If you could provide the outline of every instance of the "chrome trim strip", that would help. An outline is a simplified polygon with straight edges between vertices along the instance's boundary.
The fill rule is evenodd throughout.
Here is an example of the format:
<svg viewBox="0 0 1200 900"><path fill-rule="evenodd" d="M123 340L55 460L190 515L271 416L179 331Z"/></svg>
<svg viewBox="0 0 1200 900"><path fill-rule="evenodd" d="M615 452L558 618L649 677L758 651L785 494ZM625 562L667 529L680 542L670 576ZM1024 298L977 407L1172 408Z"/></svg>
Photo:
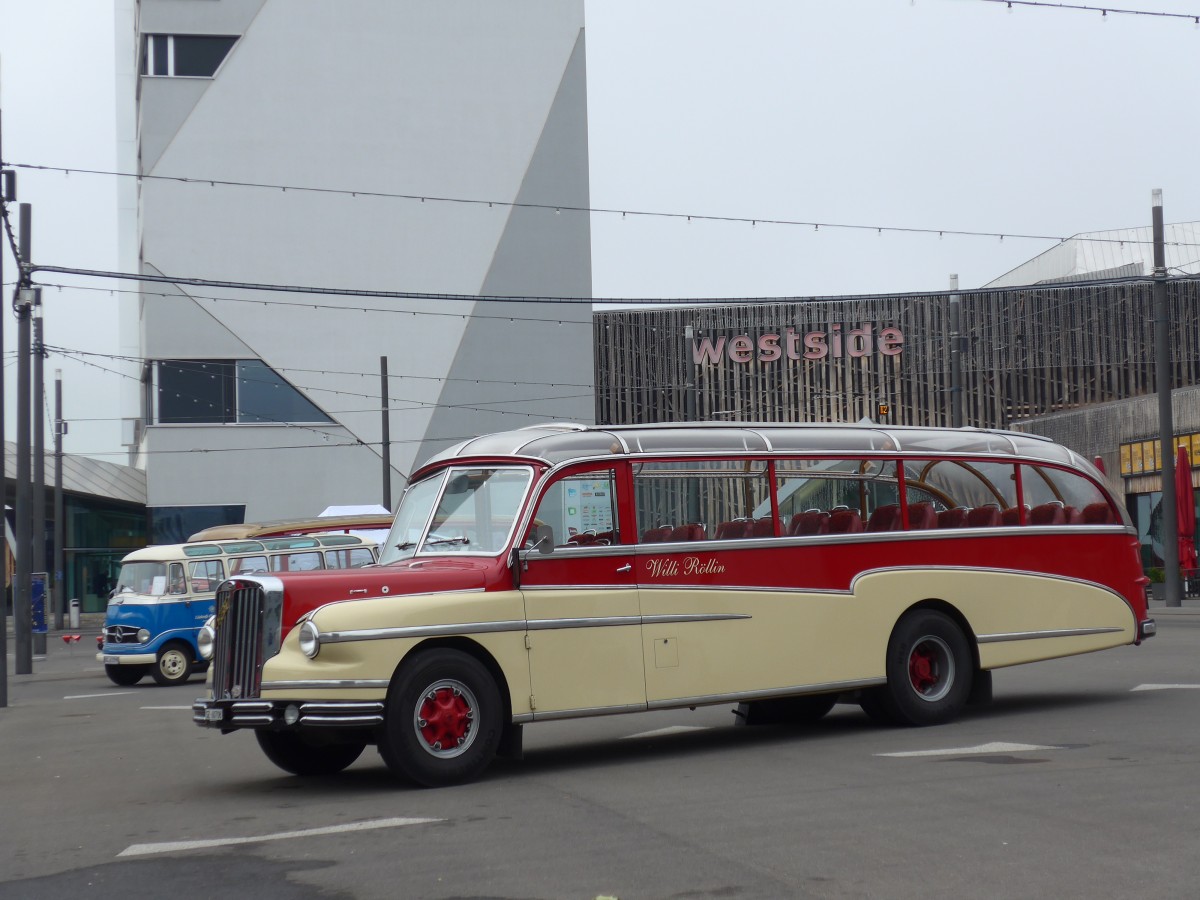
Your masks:
<svg viewBox="0 0 1200 900"><path fill-rule="evenodd" d="M362 689L387 688L390 682L385 679L315 679L313 680L300 680L264 682L261 687L262 691L293 690L311 689L315 690L330 689Z"/></svg>
<svg viewBox="0 0 1200 900"><path fill-rule="evenodd" d="M701 622L753 618L745 614L682 614L659 616L578 617L555 619L511 620L491 623L465 623L452 625L402 627L321 633L319 639L321 644L374 640L417 638L436 636L456 636L483 633L521 632L581 628L638 626L646 624ZM312 687L318 684L328 687L366 687L387 686L387 681L371 682L272 682L262 684L262 690L292 689L299 686Z"/></svg>
<svg viewBox="0 0 1200 900"><path fill-rule="evenodd" d="M321 701L315 702L301 702L299 709L302 714L311 713L315 714L346 711L383 712L383 701L341 701L337 702Z"/></svg>
<svg viewBox="0 0 1200 900"><path fill-rule="evenodd" d="M527 724L533 721L533 714L531 713L513 714L511 721L515 724Z"/></svg>
<svg viewBox="0 0 1200 900"><path fill-rule="evenodd" d="M274 721L270 715L234 715L229 718L227 724L234 725L269 725Z"/></svg>
<svg viewBox="0 0 1200 900"><path fill-rule="evenodd" d="M746 614L663 614L661 615L650 615L641 617L641 624L646 625L715 621L751 619L752 615Z"/></svg>
<svg viewBox="0 0 1200 900"><path fill-rule="evenodd" d="M372 726L382 724L384 719L381 713L377 715L335 716L301 716L297 724L318 727L329 726L333 727L346 726Z"/></svg>
<svg viewBox="0 0 1200 900"><path fill-rule="evenodd" d="M595 627L608 627L639 626L641 622L641 616L614 616L610 617L602 617L543 619L528 620L527 625L529 631L553 630Z"/></svg>
<svg viewBox="0 0 1200 900"><path fill-rule="evenodd" d="M1092 628L1066 629L1026 632L987 634L989 635L977 635L977 642L981 644L987 643L1032 640L1093 635L1113 633L1121 633L1124 629L1112 627L1104 628Z"/></svg>
<svg viewBox="0 0 1200 900"><path fill-rule="evenodd" d="M594 717L646 711L648 706L644 703L609 707L587 708L546 712L534 711L531 716L532 721L547 721L572 718Z"/></svg>
<svg viewBox="0 0 1200 900"><path fill-rule="evenodd" d="M613 590L638 591L638 585L630 583L616 584L589 584L572 583L568 584L521 585L521 592L528 591L577 590Z"/></svg>
<svg viewBox="0 0 1200 900"><path fill-rule="evenodd" d="M854 690L884 684L886 679L881 677L873 679L859 679L847 681L787 687L773 689L668 699L664 700L650 701L646 707L651 710L707 705L738 701L751 701L761 699Z"/></svg>

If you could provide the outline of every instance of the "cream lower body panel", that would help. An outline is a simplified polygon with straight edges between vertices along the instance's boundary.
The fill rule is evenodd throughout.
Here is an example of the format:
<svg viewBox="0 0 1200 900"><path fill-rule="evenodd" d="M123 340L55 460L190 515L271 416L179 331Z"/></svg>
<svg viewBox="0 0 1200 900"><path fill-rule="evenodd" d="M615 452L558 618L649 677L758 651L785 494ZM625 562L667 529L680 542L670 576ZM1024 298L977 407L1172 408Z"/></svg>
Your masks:
<svg viewBox="0 0 1200 900"><path fill-rule="evenodd" d="M643 637L648 699L652 706L684 698L778 690L789 693L834 684L884 681L887 644L896 623L908 608L926 601L940 601L957 610L969 625L969 640L984 636L978 650L982 667L988 669L1095 651L1134 642L1136 630L1133 612L1122 597L1100 586L1063 578L1009 571L957 569L894 569L870 572L856 579L851 592L766 591L695 588L642 588L642 615L733 614L749 618L643 625Z"/></svg>

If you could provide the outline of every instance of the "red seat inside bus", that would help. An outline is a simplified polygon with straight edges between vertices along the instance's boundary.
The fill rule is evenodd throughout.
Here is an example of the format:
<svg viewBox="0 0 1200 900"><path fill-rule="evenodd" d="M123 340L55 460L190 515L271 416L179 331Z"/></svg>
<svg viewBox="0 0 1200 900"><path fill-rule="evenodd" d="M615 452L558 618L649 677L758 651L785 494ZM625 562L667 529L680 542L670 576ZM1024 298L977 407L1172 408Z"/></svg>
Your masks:
<svg viewBox="0 0 1200 900"><path fill-rule="evenodd" d="M910 504L907 508L908 518L908 529L913 530L919 530L932 529L938 527L938 521L937 514L932 503L927 500Z"/></svg>
<svg viewBox="0 0 1200 900"><path fill-rule="evenodd" d="M819 510L812 509L793 515L789 521L788 534L797 536L829 534L831 513Z"/></svg>
<svg viewBox="0 0 1200 900"><path fill-rule="evenodd" d="M959 528L967 526L969 510L964 507L956 507L937 512L937 528Z"/></svg>
<svg viewBox="0 0 1200 900"><path fill-rule="evenodd" d="M1107 503L1101 502L1086 505L1082 512L1082 518L1083 524L1096 525L1113 524L1117 524L1116 518Z"/></svg>
<svg viewBox="0 0 1200 900"><path fill-rule="evenodd" d="M841 508L833 510L831 514L829 531L833 534L859 533L864 530L861 516L857 510Z"/></svg>
<svg viewBox="0 0 1200 900"><path fill-rule="evenodd" d="M873 532L902 530L902 521L899 506L895 504L888 504L877 507L871 514L866 525L866 531Z"/></svg>
<svg viewBox="0 0 1200 900"><path fill-rule="evenodd" d="M993 504L972 508L967 515L967 527L999 527L1002 523L1002 518L1000 508Z"/></svg>
<svg viewBox="0 0 1200 900"><path fill-rule="evenodd" d="M1067 512L1062 502L1049 502L1034 507L1029 513L1029 524L1037 526L1049 526L1064 525L1068 523Z"/></svg>

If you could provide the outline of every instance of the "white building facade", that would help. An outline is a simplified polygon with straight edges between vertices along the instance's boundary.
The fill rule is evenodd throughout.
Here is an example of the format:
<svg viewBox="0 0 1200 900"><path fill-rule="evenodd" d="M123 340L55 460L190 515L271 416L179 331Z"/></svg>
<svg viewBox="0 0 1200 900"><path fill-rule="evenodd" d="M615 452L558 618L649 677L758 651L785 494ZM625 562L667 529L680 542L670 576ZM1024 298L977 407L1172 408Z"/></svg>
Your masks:
<svg viewBox="0 0 1200 900"><path fill-rule="evenodd" d="M142 284L140 320L143 381L139 460L146 470L152 541L168 540L217 522L309 516L333 504L379 503L383 497L381 358L387 357L393 509L407 473L432 452L467 436L552 420L592 421L594 411L591 304L542 304L505 301L510 297L590 298L591 285L585 51L583 0L442 3L389 0L140 0L136 16L138 71L139 264L143 275L350 291L324 294L154 282ZM354 295L354 290L416 293L415 299Z"/></svg>

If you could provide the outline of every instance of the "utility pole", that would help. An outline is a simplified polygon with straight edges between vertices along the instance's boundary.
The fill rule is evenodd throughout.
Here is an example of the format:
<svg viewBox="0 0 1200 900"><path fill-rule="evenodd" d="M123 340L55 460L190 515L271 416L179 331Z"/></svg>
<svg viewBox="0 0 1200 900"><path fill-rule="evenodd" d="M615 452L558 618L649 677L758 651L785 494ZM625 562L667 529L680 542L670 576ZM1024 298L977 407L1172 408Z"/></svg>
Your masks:
<svg viewBox="0 0 1200 900"><path fill-rule="evenodd" d="M65 425L62 416L62 369L55 369L54 465L54 492L53 507L54 529L54 555L52 585L55 608L55 628L60 631L64 628L64 612L66 603L64 570L65 548L65 530L63 484L63 455L62 448Z"/></svg>
<svg viewBox="0 0 1200 900"><path fill-rule="evenodd" d="M7 537L7 456L4 438L4 425L5 415L3 366L0 364L0 516L0 543L4 543L4 549L0 554L3 579L0 583L0 658L0 708L8 707L8 685L7 680L8 664L7 641L7 588L11 575L8 566ZM12 172L0 169L0 210L7 222L7 204L16 199ZM3 349L3 323L6 316L0 315L0 349ZM0 284L3 284L3 248L0 248ZM0 140L0 162L3 158L2 144ZM2 138L2 121L0 121L0 139Z"/></svg>
<svg viewBox="0 0 1200 900"><path fill-rule="evenodd" d="M31 206L21 202L19 210L21 272L15 307L18 329L16 504L16 572L13 585L15 648L14 674L32 674L32 626L30 553L32 541L30 446L30 328L31 310L35 300L35 289L30 286L29 271L31 256Z"/></svg>
<svg viewBox="0 0 1200 900"><path fill-rule="evenodd" d="M382 425L381 440L383 504L386 509L391 511L391 475L390 452L390 419L388 373L388 364L386 356L380 356Z"/></svg>
<svg viewBox="0 0 1200 900"><path fill-rule="evenodd" d="M952 293L949 298L950 354L950 391L949 391L951 427L960 428L964 426L963 405L962 366L961 299L958 293L959 281L957 274L950 274L950 286Z"/></svg>
<svg viewBox="0 0 1200 900"><path fill-rule="evenodd" d="M33 428L33 477L31 571L44 572L46 555L46 517L44 407L44 360L43 313L40 290L36 290L32 312L33 374L31 421ZM33 634L34 653L43 656L46 652L46 632L41 630ZM47 597L43 593L42 626L47 622L50 611L49 604L54 598ZM43 583L43 591L50 585Z"/></svg>
<svg viewBox="0 0 1200 900"><path fill-rule="evenodd" d="M1163 555L1165 575L1165 602L1168 607L1182 607L1181 581L1179 568L1177 502L1175 479L1175 451L1173 437L1170 312L1168 305L1162 197L1162 189L1154 189L1152 195L1153 247L1154 265L1152 290L1155 310L1155 351L1162 480Z"/></svg>

